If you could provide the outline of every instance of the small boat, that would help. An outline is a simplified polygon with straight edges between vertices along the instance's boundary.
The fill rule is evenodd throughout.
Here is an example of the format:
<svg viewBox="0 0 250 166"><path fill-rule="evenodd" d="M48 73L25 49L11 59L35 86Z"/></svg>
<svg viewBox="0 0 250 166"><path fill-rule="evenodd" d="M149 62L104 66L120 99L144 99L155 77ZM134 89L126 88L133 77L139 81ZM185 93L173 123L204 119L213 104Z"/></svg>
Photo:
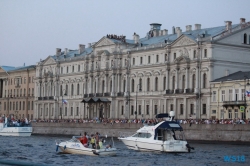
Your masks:
<svg viewBox="0 0 250 166"><path fill-rule="evenodd" d="M64 153L75 154L79 154L95 156L101 155L102 156L115 156L117 151L117 149L113 147L111 147L111 145L106 146L102 146L105 148L95 149L93 149L89 147L85 147L79 140L79 138L82 136L74 136L68 141L66 141L56 140L56 151L58 151L58 147ZM114 144L113 145L114 147Z"/></svg>
<svg viewBox="0 0 250 166"><path fill-rule="evenodd" d="M19 123L15 124L8 122L8 120L6 116L5 119L4 123L0 123L0 135L3 136L31 136L32 130L32 128L30 124L28 124L27 118L25 123L21 123L21 124Z"/></svg>
<svg viewBox="0 0 250 166"><path fill-rule="evenodd" d="M119 141L120 140L130 149L142 151L150 151L171 152L189 152L194 148L190 146L184 138L184 135L182 127L180 126L178 122L174 121L174 111L171 111L169 117L168 114L160 114L156 115L156 118L164 118L164 121L159 122L158 124L152 125L146 125L138 130L137 131L134 135L127 137L118 137Z"/></svg>

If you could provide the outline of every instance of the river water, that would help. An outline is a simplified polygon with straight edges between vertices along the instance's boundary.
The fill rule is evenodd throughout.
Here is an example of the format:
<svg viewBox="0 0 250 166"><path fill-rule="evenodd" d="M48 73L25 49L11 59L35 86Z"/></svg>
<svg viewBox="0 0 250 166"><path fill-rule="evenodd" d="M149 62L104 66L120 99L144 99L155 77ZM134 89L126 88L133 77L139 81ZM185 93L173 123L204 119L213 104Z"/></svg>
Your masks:
<svg viewBox="0 0 250 166"><path fill-rule="evenodd" d="M190 153L170 153L140 152L127 149L121 141L115 139L115 147L119 150L116 156L112 157L75 155L71 154L64 154L56 151L55 139L67 140L71 138L66 136L55 136L33 135L30 137L6 137L0 136L0 141L1 145L0 150L0 166L9 165L5 162L18 163L17 165L31 165L56 166L109 166L111 165L118 166L190 166L194 165L196 166L212 166L216 165L220 166L241 165L250 165L250 145L248 144L215 143L188 142L196 149ZM229 158L230 160L225 161L224 156L232 156L237 158L235 162L233 158ZM106 143L110 143L110 139L108 139Z"/></svg>

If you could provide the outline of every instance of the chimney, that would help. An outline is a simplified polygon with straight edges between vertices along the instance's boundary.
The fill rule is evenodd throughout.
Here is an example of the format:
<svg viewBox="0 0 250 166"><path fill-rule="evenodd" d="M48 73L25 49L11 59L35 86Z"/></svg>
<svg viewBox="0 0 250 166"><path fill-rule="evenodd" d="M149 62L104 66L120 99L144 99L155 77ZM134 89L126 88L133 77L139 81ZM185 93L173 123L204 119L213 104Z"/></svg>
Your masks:
<svg viewBox="0 0 250 166"><path fill-rule="evenodd" d="M150 30L153 31L154 37L157 36L161 35L161 25L163 24L153 23L151 24L150 25Z"/></svg>
<svg viewBox="0 0 250 166"><path fill-rule="evenodd" d="M232 27L232 21L225 21L226 25L226 30L230 30Z"/></svg>
<svg viewBox="0 0 250 166"><path fill-rule="evenodd" d="M187 25L186 28L186 32L191 31L192 31L192 25Z"/></svg>
<svg viewBox="0 0 250 166"><path fill-rule="evenodd" d="M168 35L168 30L164 29L163 31L162 29L162 35Z"/></svg>
<svg viewBox="0 0 250 166"><path fill-rule="evenodd" d="M201 24L195 24L195 30L200 30L201 28Z"/></svg>
<svg viewBox="0 0 250 166"><path fill-rule="evenodd" d="M182 34L182 29L181 31L180 27L176 27L177 29L176 30L177 34L177 38L181 36Z"/></svg>
<svg viewBox="0 0 250 166"><path fill-rule="evenodd" d="M88 43L88 48L92 47L91 46L91 43Z"/></svg>
<svg viewBox="0 0 250 166"><path fill-rule="evenodd" d="M175 34L175 27L173 25L172 30L172 34Z"/></svg>
<svg viewBox="0 0 250 166"><path fill-rule="evenodd" d="M66 49L65 47L64 55L67 55L68 51L67 47Z"/></svg>
<svg viewBox="0 0 250 166"><path fill-rule="evenodd" d="M133 37L134 41L135 44L139 43L139 35L135 33L134 33Z"/></svg>
<svg viewBox="0 0 250 166"><path fill-rule="evenodd" d="M61 54L61 48L56 48L56 56L62 55Z"/></svg>
<svg viewBox="0 0 250 166"><path fill-rule="evenodd" d="M240 18L240 23L243 24L245 23L245 18Z"/></svg>
<svg viewBox="0 0 250 166"><path fill-rule="evenodd" d="M81 44L79 44L79 54L83 53L85 50L85 45Z"/></svg>

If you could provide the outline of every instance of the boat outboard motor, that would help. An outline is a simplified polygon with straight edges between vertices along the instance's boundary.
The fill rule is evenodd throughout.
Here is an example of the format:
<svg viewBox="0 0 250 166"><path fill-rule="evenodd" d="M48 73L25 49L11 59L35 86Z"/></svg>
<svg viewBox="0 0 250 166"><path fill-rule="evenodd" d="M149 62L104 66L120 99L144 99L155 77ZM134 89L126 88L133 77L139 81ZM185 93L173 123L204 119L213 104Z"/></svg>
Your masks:
<svg viewBox="0 0 250 166"><path fill-rule="evenodd" d="M194 147L192 147L188 144L186 144L187 149L188 147L188 152L192 151L191 150L191 149L194 150Z"/></svg>
<svg viewBox="0 0 250 166"><path fill-rule="evenodd" d="M175 116L175 111L170 111L169 118L170 116L170 121L173 121Z"/></svg>

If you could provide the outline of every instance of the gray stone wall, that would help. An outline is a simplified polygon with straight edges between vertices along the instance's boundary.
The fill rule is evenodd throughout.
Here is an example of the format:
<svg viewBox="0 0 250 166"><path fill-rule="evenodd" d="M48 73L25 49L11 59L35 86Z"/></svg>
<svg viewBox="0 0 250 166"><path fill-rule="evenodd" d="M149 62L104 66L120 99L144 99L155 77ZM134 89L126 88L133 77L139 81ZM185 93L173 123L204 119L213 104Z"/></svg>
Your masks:
<svg viewBox="0 0 250 166"><path fill-rule="evenodd" d="M84 132L88 132L88 134L93 134L97 132L101 133L101 135L106 135L109 137L114 136L112 137L127 136L134 134L139 128L143 126L142 124L112 124L114 125L106 124L107 125L102 124L84 123L86 124L72 123L33 123L33 134L62 135L66 135L70 136L83 134ZM250 125L215 125L217 124L209 125L203 124L197 125L193 124L193 125L186 124L188 125L182 125L185 135L186 140L213 141L235 141L250 142Z"/></svg>

